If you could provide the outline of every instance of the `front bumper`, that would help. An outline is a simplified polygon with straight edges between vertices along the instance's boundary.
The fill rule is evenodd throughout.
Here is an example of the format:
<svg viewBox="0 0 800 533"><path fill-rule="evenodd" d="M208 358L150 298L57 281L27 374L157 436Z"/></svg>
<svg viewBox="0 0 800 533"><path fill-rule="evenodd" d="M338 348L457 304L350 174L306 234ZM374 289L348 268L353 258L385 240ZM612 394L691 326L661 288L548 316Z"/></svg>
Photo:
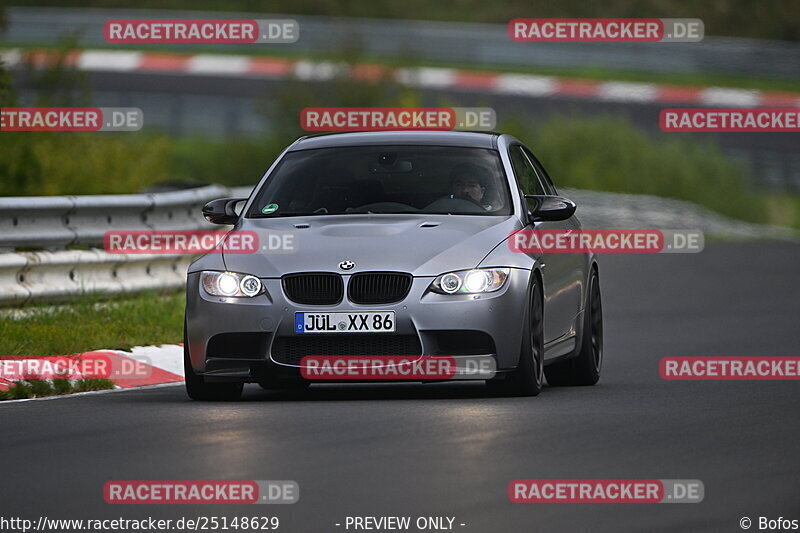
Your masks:
<svg viewBox="0 0 800 533"><path fill-rule="evenodd" d="M186 315L188 351L194 372L213 379L228 380L262 381L266 374L299 375L299 362L285 357L283 347L288 342L300 342L300 337L311 338L312 334L297 334L294 330L294 312L354 312L391 310L395 312L396 332L365 334L372 338L380 335L413 340L422 355L472 356L481 355L493 358L499 371L511 369L517 365L520 350L530 270L512 268L505 285L498 292L475 295L442 295L427 291L434 278L428 277L414 278L408 295L400 302L382 305L356 305L345 299L340 304L315 306L294 303L285 297L280 279L262 279L266 293L253 298L223 298L209 295L199 286L200 272L188 275ZM346 274L343 278L346 286L350 278ZM337 337L357 334L341 333Z"/></svg>

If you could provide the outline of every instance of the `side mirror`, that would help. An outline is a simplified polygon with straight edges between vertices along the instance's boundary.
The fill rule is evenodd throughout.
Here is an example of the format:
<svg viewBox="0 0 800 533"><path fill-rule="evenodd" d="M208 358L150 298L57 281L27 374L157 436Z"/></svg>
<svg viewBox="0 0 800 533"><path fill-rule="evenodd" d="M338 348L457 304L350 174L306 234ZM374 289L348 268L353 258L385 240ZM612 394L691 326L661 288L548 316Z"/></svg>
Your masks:
<svg viewBox="0 0 800 533"><path fill-rule="evenodd" d="M239 214L236 210L238 203L248 200L245 198L223 198L210 201L202 208L203 216L210 222L215 224L230 225L235 224L239 218Z"/></svg>
<svg viewBox="0 0 800 533"><path fill-rule="evenodd" d="M565 220L571 217L574 213L576 209L576 204L567 198L558 196L524 195L529 207L528 216L531 221L556 221Z"/></svg>

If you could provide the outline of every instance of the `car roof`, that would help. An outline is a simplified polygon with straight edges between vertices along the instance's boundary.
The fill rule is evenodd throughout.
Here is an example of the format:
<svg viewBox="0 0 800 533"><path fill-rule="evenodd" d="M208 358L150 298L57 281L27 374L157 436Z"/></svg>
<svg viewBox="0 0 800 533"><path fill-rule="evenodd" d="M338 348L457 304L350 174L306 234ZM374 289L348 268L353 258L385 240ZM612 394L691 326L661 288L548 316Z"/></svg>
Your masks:
<svg viewBox="0 0 800 533"><path fill-rule="evenodd" d="M439 131L384 131L333 133L300 138L290 147L288 151L308 150L312 149L354 146L404 145L448 146L496 149L498 133L492 132Z"/></svg>

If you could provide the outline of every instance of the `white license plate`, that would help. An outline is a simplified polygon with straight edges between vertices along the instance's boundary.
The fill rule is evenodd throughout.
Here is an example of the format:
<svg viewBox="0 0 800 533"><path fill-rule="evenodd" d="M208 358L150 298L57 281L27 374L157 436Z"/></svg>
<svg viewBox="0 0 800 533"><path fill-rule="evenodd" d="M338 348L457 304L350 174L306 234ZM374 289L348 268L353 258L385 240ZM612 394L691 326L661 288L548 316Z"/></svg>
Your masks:
<svg viewBox="0 0 800 533"><path fill-rule="evenodd" d="M295 312L295 333L368 333L395 332L395 312L390 310L385 312Z"/></svg>

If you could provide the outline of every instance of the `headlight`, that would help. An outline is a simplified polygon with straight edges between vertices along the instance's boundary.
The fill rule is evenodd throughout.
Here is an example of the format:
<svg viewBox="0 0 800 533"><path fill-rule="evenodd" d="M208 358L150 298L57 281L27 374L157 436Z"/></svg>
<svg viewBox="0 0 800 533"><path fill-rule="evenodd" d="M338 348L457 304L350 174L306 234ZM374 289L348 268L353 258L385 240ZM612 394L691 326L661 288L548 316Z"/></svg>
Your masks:
<svg viewBox="0 0 800 533"><path fill-rule="evenodd" d="M437 277L432 283L430 289L434 292L442 294L472 294L492 292L499 290L504 284L510 272L510 268L486 268L446 273Z"/></svg>
<svg viewBox="0 0 800 533"><path fill-rule="evenodd" d="M260 294L264 292L264 288L260 280L256 277L251 275L229 272L224 272L204 271L201 275L201 285L207 293L214 296L229 297L252 297Z"/></svg>

